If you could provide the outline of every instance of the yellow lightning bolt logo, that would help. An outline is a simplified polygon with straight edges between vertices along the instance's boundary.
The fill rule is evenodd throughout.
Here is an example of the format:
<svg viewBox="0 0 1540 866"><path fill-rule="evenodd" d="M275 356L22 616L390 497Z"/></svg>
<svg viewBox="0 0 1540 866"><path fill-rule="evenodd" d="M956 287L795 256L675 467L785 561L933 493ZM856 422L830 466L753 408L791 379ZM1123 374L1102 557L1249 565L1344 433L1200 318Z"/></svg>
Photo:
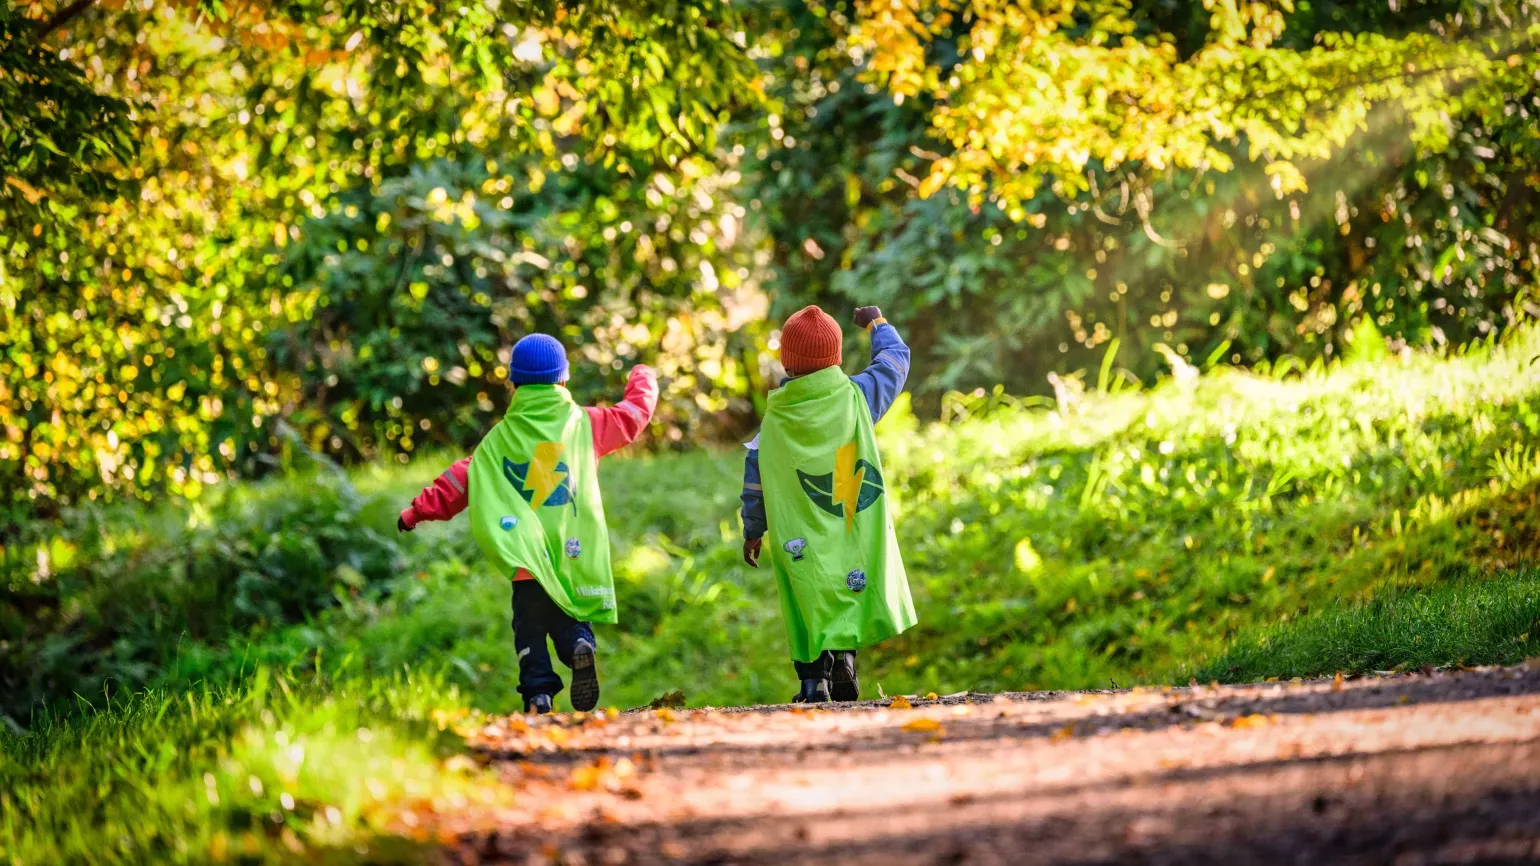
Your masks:
<svg viewBox="0 0 1540 866"><path fill-rule="evenodd" d="M534 455L530 461L527 474L526 484L533 494L532 505L537 508L544 504L549 496L559 487L568 474L557 469L559 460L564 450L564 443L545 442L537 445Z"/></svg>
<svg viewBox="0 0 1540 866"><path fill-rule="evenodd" d="M851 442L839 448L836 458L833 501L843 505L848 534L852 529L866 468L856 469L857 451L857 442Z"/></svg>

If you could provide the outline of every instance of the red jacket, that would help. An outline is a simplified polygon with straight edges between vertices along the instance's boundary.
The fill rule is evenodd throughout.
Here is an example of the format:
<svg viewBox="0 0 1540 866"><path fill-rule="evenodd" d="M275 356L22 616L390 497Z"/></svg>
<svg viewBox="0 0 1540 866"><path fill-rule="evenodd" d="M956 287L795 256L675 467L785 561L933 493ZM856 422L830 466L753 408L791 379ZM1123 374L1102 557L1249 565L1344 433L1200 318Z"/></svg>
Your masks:
<svg viewBox="0 0 1540 866"><path fill-rule="evenodd" d="M655 410L658 397L656 373L647 366L638 364L631 372L622 403L612 407L584 407L590 419L596 458L601 458L622 448L634 441L648 424ZM447 521L462 511L468 506L468 468L472 458L468 456L456 462L424 489L399 516L409 530L422 521ZM520 569L514 580L533 579L527 571Z"/></svg>

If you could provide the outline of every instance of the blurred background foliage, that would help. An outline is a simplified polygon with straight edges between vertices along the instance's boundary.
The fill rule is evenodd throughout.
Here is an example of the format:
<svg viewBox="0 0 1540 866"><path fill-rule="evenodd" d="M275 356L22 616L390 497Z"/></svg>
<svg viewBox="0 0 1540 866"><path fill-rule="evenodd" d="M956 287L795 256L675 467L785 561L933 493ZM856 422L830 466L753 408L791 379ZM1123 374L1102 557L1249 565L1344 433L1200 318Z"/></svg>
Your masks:
<svg viewBox="0 0 1540 866"><path fill-rule="evenodd" d="M502 361L511 342L534 329L558 333L572 350L579 397L613 400L630 365L645 360L663 371L664 399L654 443L677 447L744 436L774 375L775 321L802 303L881 305L914 346L916 411L935 416L947 391L987 388L1065 398L1084 389L1115 344L1114 374L1147 382L1172 365L1326 359L1350 352L1356 335L1393 352L1480 339L1535 313L1540 5L1531 0L1353 2L1182 0L803 2L473 3L449 11L423 1L0 2L0 480L6 529L82 501L171 493L193 497L223 478L263 476L312 449L350 462L471 446L507 404Z"/></svg>

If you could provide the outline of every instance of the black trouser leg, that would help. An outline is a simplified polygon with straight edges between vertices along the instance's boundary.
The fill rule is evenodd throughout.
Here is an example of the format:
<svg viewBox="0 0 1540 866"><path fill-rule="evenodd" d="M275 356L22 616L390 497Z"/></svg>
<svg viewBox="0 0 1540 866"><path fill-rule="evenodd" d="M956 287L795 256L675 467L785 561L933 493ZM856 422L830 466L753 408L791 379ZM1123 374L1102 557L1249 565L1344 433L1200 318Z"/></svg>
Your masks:
<svg viewBox="0 0 1540 866"><path fill-rule="evenodd" d="M573 668L572 650L579 640L585 640L597 648L597 641L590 623L576 621L551 601L552 610L548 623L548 632L555 647L558 659L569 668Z"/></svg>
<svg viewBox="0 0 1540 866"><path fill-rule="evenodd" d="M547 638L550 628L550 609L556 607L537 580L513 581L512 622L520 672L519 693L527 701L536 695L557 695L563 688L563 682L553 669L547 644ZM570 655L570 643L564 651ZM558 641L559 652L562 644Z"/></svg>

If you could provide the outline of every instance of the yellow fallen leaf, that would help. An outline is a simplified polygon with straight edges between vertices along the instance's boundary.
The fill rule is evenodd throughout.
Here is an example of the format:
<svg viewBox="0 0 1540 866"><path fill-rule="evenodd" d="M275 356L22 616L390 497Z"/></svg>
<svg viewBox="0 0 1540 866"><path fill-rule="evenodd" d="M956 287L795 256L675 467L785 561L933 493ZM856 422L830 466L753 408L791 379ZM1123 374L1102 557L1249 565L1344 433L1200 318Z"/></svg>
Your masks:
<svg viewBox="0 0 1540 866"><path fill-rule="evenodd" d="M1279 681L1279 677L1275 676L1265 678L1264 682L1269 683L1275 683Z"/></svg>
<svg viewBox="0 0 1540 866"><path fill-rule="evenodd" d="M1054 732L1050 737L1050 741L1055 743L1064 741L1074 736L1074 724L1070 723Z"/></svg>
<svg viewBox="0 0 1540 866"><path fill-rule="evenodd" d="M1303 679L1300 677L1293 677L1290 681L1291 684L1298 685L1303 684Z"/></svg>
<svg viewBox="0 0 1540 866"><path fill-rule="evenodd" d="M654 711L655 718L665 723L673 723L676 719L676 715L669 709L665 707Z"/></svg>
<svg viewBox="0 0 1540 866"><path fill-rule="evenodd" d="M931 718L916 718L904 724L901 729L904 731L913 733L926 732L938 732L942 730L942 725L938 720Z"/></svg>
<svg viewBox="0 0 1540 866"><path fill-rule="evenodd" d="M925 700L938 700L938 695L934 692L930 692L925 695Z"/></svg>
<svg viewBox="0 0 1540 866"><path fill-rule="evenodd" d="M602 769L596 766L585 766L574 770L570 782L570 787L575 790L584 791L592 791L597 789L603 779L604 773Z"/></svg>
<svg viewBox="0 0 1540 866"><path fill-rule="evenodd" d="M1332 692L1339 692L1343 689L1344 677L1342 673L1338 672L1335 676L1332 683Z"/></svg>
<svg viewBox="0 0 1540 866"><path fill-rule="evenodd" d="M546 737L553 743L559 746L563 745L569 741L570 735L566 730L559 727L551 727L546 730Z"/></svg>
<svg viewBox="0 0 1540 866"><path fill-rule="evenodd" d="M1231 723L1231 727L1239 729L1243 729L1259 727L1267 725L1270 721L1266 716L1254 713L1249 715L1235 718Z"/></svg>
<svg viewBox="0 0 1540 866"><path fill-rule="evenodd" d="M889 709L912 709L912 704L904 695L898 695L893 698L889 705Z"/></svg>

